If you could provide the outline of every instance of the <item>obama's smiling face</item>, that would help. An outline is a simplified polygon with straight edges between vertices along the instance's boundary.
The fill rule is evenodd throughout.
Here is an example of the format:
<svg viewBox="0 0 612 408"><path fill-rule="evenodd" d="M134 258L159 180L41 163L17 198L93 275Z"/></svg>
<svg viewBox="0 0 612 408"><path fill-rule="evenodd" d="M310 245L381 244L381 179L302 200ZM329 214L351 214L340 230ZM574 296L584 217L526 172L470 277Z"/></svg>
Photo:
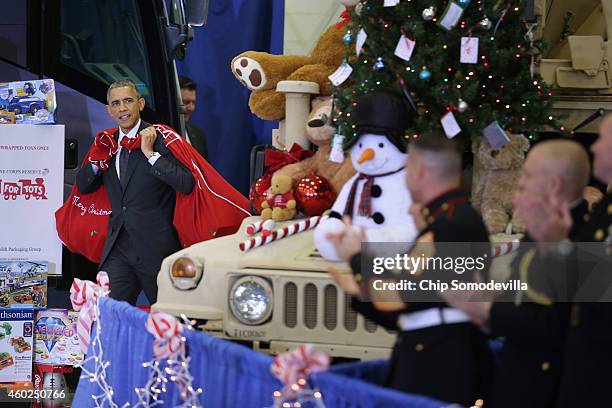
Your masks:
<svg viewBox="0 0 612 408"><path fill-rule="evenodd" d="M145 101L137 92L134 88L127 86L110 89L108 95L108 104L107 108L109 113L125 133L132 129L138 122L140 118L140 113L145 105Z"/></svg>

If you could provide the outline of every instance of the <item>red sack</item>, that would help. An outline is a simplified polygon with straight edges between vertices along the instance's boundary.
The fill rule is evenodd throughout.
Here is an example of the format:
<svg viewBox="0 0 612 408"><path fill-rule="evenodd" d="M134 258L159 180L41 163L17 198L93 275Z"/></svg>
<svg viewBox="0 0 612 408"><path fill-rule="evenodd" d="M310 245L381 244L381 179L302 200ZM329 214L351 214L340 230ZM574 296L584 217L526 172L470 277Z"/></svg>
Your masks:
<svg viewBox="0 0 612 408"><path fill-rule="evenodd" d="M252 215L248 212L249 204L248 200L229 183L203 158L198 154L196 150L171 128L164 125L153 125L161 133L164 142L175 158L181 162L192 174L195 180L195 186L192 192L187 195L177 192L174 217L173 223L176 229L181 243L184 247L213 238L235 233L239 228L244 218Z"/></svg>
<svg viewBox="0 0 612 408"><path fill-rule="evenodd" d="M90 194L81 194L75 183L67 200L55 213L57 233L60 239L72 253L80 253L93 262L98 263L100 262L108 230L108 220L111 213L111 207L105 189L101 188ZM118 147L113 135L118 130L114 128L105 130L97 134L91 147L82 165L96 164L103 171L108 170L111 157L117 152Z"/></svg>
<svg viewBox="0 0 612 408"><path fill-rule="evenodd" d="M91 194L81 194L75 184L68 199L55 213L57 233L60 239L72 253L80 253L93 262L99 264L108 232L108 222L111 211L109 201L105 190L101 188Z"/></svg>

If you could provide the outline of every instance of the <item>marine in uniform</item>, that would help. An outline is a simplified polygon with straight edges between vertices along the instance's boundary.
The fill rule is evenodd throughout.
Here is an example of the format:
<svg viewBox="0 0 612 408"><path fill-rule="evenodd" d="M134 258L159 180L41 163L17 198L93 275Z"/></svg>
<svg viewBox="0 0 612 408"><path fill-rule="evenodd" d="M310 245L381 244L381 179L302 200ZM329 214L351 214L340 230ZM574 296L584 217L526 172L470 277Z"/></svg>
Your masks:
<svg viewBox="0 0 612 408"><path fill-rule="evenodd" d="M351 306L367 318L390 329L398 330L398 337L393 349L386 385L392 388L411 393L426 395L444 401L469 405L479 398L487 399L491 388L494 365L487 338L470 320L466 314L448 305L435 292L427 295L427 301L411 301L412 293L402 298L404 302L397 304L397 310L380 309L385 303L373 303L367 300L367 295L353 296ZM488 232L481 218L469 203L466 194L459 188L460 176L456 176L457 184L429 200L420 211L421 229L417 242L430 242L435 251L435 257L443 257L455 255L457 247L461 247L461 256L479 257L490 251ZM366 253L358 253L350 259L351 268L366 293L371 287L372 258ZM437 277L451 279L472 280L470 273L460 275L447 271L425 270L418 279L433 279ZM435 142L429 147L424 139L418 148L410 148L407 172L411 172L411 162L422 148L428 154L430 149L435 153ZM461 168L459 152L456 151L458 164L457 174ZM412 189L413 199L419 200ZM394 279L403 279L400 274Z"/></svg>
<svg viewBox="0 0 612 408"><path fill-rule="evenodd" d="M563 300L572 301L565 345L565 357L557 406L561 408L611 406L609 371L612 365L612 253L609 236L612 223L612 198L609 193L594 208L591 215L587 217L585 224L570 236L572 221L567 208L554 200L535 200L527 207L533 219L537 220L529 232L538 243L532 262L541 265L537 276L563 277L556 281L552 278L548 283L553 295L562 295ZM612 183L612 114L603 119L598 140L590 147L593 154L593 175L603 182ZM555 288L559 283L567 285L560 290Z"/></svg>
<svg viewBox="0 0 612 408"><path fill-rule="evenodd" d="M387 381L389 387L412 393L423 394L445 401L470 405L478 398L488 399L493 371L493 361L486 337L476 326L469 322L469 318L462 311L450 307L440 299L439 303L417 302L406 303L404 310L390 314L376 310L373 304L352 298L352 307L366 317L386 326L399 331L392 353ZM424 207L422 211L427 223L420 236L433 235L434 242L446 243L457 242L489 243L488 233L480 217L468 202L467 196L459 188L447 192ZM351 259L351 268L359 274L362 261L358 255ZM481 255L474 252L473 256ZM436 254L443 257L443 253Z"/></svg>
<svg viewBox="0 0 612 408"><path fill-rule="evenodd" d="M528 231L511 266L511 280L519 280L527 284L527 291L509 291L498 297L490 307L488 324L492 337L503 337L503 346L500 351L493 401L493 406L497 408L554 408L562 375L566 334L570 313L568 293L574 285L566 265L558 259L554 267L549 263L541 264L537 252L537 244L529 234L541 222L536 212L530 211L532 200L567 202L572 222L569 238L574 240L588 218L588 203L582 197L590 175L590 165L587 151L577 143L567 140L553 140L538 144L529 153L525 161L513 201L516 211L521 215Z"/></svg>

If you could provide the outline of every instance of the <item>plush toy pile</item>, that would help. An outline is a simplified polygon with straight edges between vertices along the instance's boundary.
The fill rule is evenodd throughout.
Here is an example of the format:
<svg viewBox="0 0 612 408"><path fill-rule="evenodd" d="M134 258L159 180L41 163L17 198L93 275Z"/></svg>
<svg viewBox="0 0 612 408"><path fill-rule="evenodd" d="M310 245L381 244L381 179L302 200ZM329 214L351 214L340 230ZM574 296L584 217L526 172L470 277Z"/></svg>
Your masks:
<svg viewBox="0 0 612 408"><path fill-rule="evenodd" d="M345 183L356 173L349 158L336 162L329 160L332 138L336 130L331 125L333 102L331 97L332 85L328 77L338 68L348 50L342 40L346 30L332 25L319 38L313 51L307 56L275 55L262 52L248 51L236 56L231 63L232 72L240 82L252 91L249 103L252 113L265 120L282 120L285 116L285 95L276 91L277 84L284 80L309 81L319 84L320 96L312 99L310 116L304 124L306 136L314 148L314 152L301 150L298 146L286 146L285 152L275 151L266 152L266 158L271 158L270 162L286 161L284 166L273 165L265 175L252 186L250 197L253 205L265 218L276 218L289 219L289 208L272 216L274 198L284 194L272 191L273 177L286 176L291 180L290 187L294 192L297 207L293 211L298 211L307 216L319 215L331 205Z"/></svg>

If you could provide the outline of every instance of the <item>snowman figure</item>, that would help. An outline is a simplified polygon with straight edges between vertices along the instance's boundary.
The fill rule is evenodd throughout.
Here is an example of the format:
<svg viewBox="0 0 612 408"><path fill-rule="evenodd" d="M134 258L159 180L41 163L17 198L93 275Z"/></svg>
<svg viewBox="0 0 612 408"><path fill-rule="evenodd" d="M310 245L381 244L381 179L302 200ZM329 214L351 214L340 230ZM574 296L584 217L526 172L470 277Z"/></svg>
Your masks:
<svg viewBox="0 0 612 408"><path fill-rule="evenodd" d="M349 215L355 228L363 227L367 242L398 242L407 244L404 249L408 249L417 236L418 232L411 216L408 211L412 203L411 197L406 184L405 167L407 158L404 131L410 126L413 111L403 97L395 93L381 90L363 96L358 99L354 114L355 122L358 134L346 148L350 148L351 160L357 174L346 182L332 207L329 218L319 224L314 233L314 242L322 257L330 261L340 261L334 248L326 237L326 233L339 231L345 226L341 218L345 215Z"/></svg>

